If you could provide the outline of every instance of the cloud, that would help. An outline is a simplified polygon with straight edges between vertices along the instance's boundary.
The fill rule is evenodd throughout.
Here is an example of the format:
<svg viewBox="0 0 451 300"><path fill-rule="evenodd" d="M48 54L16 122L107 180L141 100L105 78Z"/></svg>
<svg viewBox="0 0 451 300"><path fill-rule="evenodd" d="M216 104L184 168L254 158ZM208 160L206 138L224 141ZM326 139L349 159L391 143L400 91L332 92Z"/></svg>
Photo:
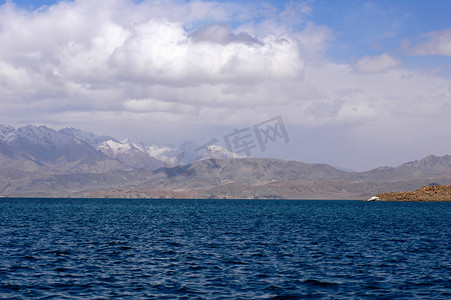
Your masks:
<svg viewBox="0 0 451 300"><path fill-rule="evenodd" d="M287 127L297 156L291 159L305 160L303 149L309 148L314 155L329 155L328 142L303 139L302 132L309 131L308 137L320 136L327 140L327 133L332 132L337 146L344 145L342 151L353 164L357 149L371 157L384 156L383 145L376 153L361 145L373 140L382 146L388 138L392 147L407 148L403 143L411 136L427 139L429 133L424 128L450 128L451 92L449 78L403 69L399 60L386 53L375 56L364 56L349 65L328 60L330 41L336 38L334 29L309 20L313 7L312 2L292 1L280 8L267 4L237 3L218 1L105 1L78 0L71 2L63 2L35 11L22 10L9 2L0 7L0 118L11 125L40 124L77 127L97 133L148 141L176 142L209 132L200 143L225 135L235 128L241 129L281 115ZM337 163L358 169L361 161L355 165L345 162ZM436 41L432 34L426 42ZM424 144L410 149L426 148Z"/></svg>
<svg viewBox="0 0 451 300"><path fill-rule="evenodd" d="M283 11L279 13L279 18L285 23L298 24L304 22L305 17L311 15L312 11L312 7L311 2L313 1L290 1L286 3Z"/></svg>
<svg viewBox="0 0 451 300"><path fill-rule="evenodd" d="M197 1L144 1L137 3L123 0L111 1L79 1L63 2L34 11L24 10L9 2L0 7L0 116L4 121L11 120L12 125L28 123L48 124L66 122L73 126L97 122L106 129L121 116L133 116L145 123L152 121L204 124L232 124L245 123L251 119L257 120L266 113L254 110L270 103L289 103L287 97L280 97L279 89L288 81L302 82L305 60L301 54L300 43L291 30L284 33L265 31L256 34L239 27L232 28L232 22L248 22L250 17L269 18L278 14L267 7L259 11L249 4L244 6L229 3ZM103 115L101 119L93 116Z"/></svg>
<svg viewBox="0 0 451 300"><path fill-rule="evenodd" d="M451 56L451 29L447 29L440 31L435 31L427 33L423 35L425 41L421 42L410 49L410 53L414 55L438 55Z"/></svg>
<svg viewBox="0 0 451 300"><path fill-rule="evenodd" d="M311 115L319 117L336 117L338 113L342 108L342 103L339 102L341 101L336 101L332 103L322 102L316 102L311 104L305 111L306 115Z"/></svg>
<svg viewBox="0 0 451 300"><path fill-rule="evenodd" d="M147 82L147 84L167 84L179 86L237 81L242 82L250 81L279 80L296 77L302 73L303 61L296 41L288 36L281 38L269 35L257 40L246 34L235 35L222 26L215 25L204 28L190 36L184 30L181 24L156 20L152 20L135 27L133 33L120 48L116 49L110 59L110 66L117 72L119 80Z"/></svg>
<svg viewBox="0 0 451 300"><path fill-rule="evenodd" d="M288 35L278 36L267 34L258 38L244 32L234 33L226 23L214 23L204 26L190 33L185 29L186 23L174 20L184 10L189 12L182 18L192 23L208 20L213 9L220 11L213 14L214 18L225 20L231 15L236 16L236 8L227 4L193 1L183 4L171 0L157 6L152 0L137 4L120 1L87 1L61 2L42 11L29 12L21 10L8 3L0 8L0 27L7 29L0 32L0 51L3 62L17 76L39 77L43 81L51 85L66 86L76 84L86 95L99 88L117 88L117 83L122 82L125 91L128 84L148 86L158 84L178 86L185 86L226 82L258 82L268 80L282 80L301 76L304 64L296 39Z"/></svg>
<svg viewBox="0 0 451 300"><path fill-rule="evenodd" d="M323 59L325 53L328 47L328 42L334 39L331 29L326 26L317 25L309 21L301 32L296 33L296 37L299 42L303 56L310 60L319 60Z"/></svg>
<svg viewBox="0 0 451 300"><path fill-rule="evenodd" d="M164 112L182 114L187 114L194 115L198 114L199 109L191 105L182 104L178 103L172 103L163 101L159 101L154 99L129 99L124 103L124 107L127 111L134 112L143 113L156 112Z"/></svg>
<svg viewBox="0 0 451 300"><path fill-rule="evenodd" d="M351 64L354 70L361 73L379 73L387 71L389 69L398 67L400 65L400 61L394 58L385 52L384 54L376 56L365 56L359 60Z"/></svg>
<svg viewBox="0 0 451 300"><path fill-rule="evenodd" d="M242 33L236 34L232 33L230 28L227 24L221 23L216 24L210 24L199 29L192 33L190 36L195 42L206 42L222 44L223 45L233 43L243 43L249 45L257 44L258 45L264 45L261 41L247 33Z"/></svg>

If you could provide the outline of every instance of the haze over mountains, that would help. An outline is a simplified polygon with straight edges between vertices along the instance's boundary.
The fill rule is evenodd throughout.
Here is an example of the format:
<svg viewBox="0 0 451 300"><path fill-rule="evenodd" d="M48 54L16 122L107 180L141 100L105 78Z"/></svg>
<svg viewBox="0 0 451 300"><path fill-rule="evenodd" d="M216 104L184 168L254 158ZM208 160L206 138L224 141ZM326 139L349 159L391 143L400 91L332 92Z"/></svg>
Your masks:
<svg viewBox="0 0 451 300"><path fill-rule="evenodd" d="M0 196L86 197L169 197L222 198L353 199L361 199L382 192L414 189L429 184L451 184L451 156L447 155L442 157L430 156L418 161L410 162L397 167L383 167L364 172L351 172L340 170L325 164L313 164L275 159L245 158L218 146L200 147L193 142L188 141L179 146L136 143L128 140L120 141L108 136L99 136L73 128L67 128L57 131L44 126L26 126L17 129L6 125L0 125Z"/></svg>

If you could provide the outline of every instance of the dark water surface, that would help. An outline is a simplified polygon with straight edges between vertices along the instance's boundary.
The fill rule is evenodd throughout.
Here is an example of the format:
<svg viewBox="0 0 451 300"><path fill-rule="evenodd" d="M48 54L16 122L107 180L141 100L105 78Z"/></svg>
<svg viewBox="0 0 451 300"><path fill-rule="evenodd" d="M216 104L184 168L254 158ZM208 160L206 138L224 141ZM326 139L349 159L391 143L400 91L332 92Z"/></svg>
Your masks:
<svg viewBox="0 0 451 300"><path fill-rule="evenodd" d="M341 201L181 200L42 199L0 199L0 298L140 298L281 298L350 298L407 299L418 298L451 299L451 203L413 203Z"/></svg>

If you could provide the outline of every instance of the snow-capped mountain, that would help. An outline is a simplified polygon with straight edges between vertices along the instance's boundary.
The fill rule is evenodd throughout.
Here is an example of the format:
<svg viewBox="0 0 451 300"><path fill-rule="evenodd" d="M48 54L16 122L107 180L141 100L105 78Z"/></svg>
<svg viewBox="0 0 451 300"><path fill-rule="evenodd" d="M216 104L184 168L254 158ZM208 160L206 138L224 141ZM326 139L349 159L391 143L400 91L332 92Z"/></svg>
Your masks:
<svg viewBox="0 0 451 300"><path fill-rule="evenodd" d="M229 151L222 147L217 145L201 146L193 141L186 141L178 147L171 145L163 145L155 144L149 145L139 144L134 146L141 146L143 150L151 156L156 158L164 162L170 162L182 165L186 165L200 160L209 159L216 159L239 158L245 157Z"/></svg>
<svg viewBox="0 0 451 300"><path fill-rule="evenodd" d="M118 161L127 166L134 168L154 169L162 166L163 165L158 159L151 156L146 153L127 140L121 142L112 137L103 135L101 136L88 132L73 128L65 128L59 131L61 133L72 136L90 145L95 149L99 151L109 158L118 160Z"/></svg>
<svg viewBox="0 0 451 300"><path fill-rule="evenodd" d="M171 145L152 144L148 145L144 143L137 143L127 140L119 142L114 140L108 140L97 146L97 149L101 151L106 155L110 157L118 157L118 155L124 155L127 153L137 153L137 150L153 158L163 162L167 165L186 165L199 160L210 159L242 158L243 157L217 145L205 146L203 147L192 141L186 141L178 147Z"/></svg>
<svg viewBox="0 0 451 300"><path fill-rule="evenodd" d="M178 161L181 165L185 165L196 161L208 159L220 159L235 158L239 158L244 157L229 151L221 146L215 145L208 145L200 146L196 143L192 141L186 141L178 147L176 152Z"/></svg>
<svg viewBox="0 0 451 300"><path fill-rule="evenodd" d="M72 136L88 144L96 147L102 143L109 140L117 141L111 137L103 135L101 136L96 135L90 132L83 131L79 129L77 129L70 127L72 128L64 128L58 131L58 132L63 134L66 135Z"/></svg>
<svg viewBox="0 0 451 300"><path fill-rule="evenodd" d="M118 154L132 151L133 147L126 141L122 142L118 142L110 139L110 140L105 141L96 147L99 150L106 155L110 157L116 157Z"/></svg>
<svg viewBox="0 0 451 300"><path fill-rule="evenodd" d="M123 141L119 141L112 137L103 135L101 136L88 132L73 128L65 128L58 131L61 133L72 136L87 143L103 153L108 157L115 158L119 155L124 156L128 152L137 152L136 149L150 157L162 161L175 157L177 154L177 147L172 145L149 144L133 142L127 139Z"/></svg>
<svg viewBox="0 0 451 300"><path fill-rule="evenodd" d="M39 126L39 127L28 125L27 126L19 128L9 135L6 140L8 144L13 146L16 145L18 149L20 145L26 144L29 145L38 145L44 147L48 147L53 146L53 148L57 148L73 142L80 145L80 141L73 138L73 137L62 134L52 129L45 126Z"/></svg>
<svg viewBox="0 0 451 300"><path fill-rule="evenodd" d="M12 127L7 125L0 124L0 140L5 140L11 135L15 132L15 128Z"/></svg>
<svg viewBox="0 0 451 300"><path fill-rule="evenodd" d="M129 140L119 141L112 137L106 136L100 136L74 128L65 128L58 131L44 126L37 126L29 125L17 129L6 125L0 125L0 163L4 166L20 166L16 169L39 170L52 170L61 172L78 173L86 172L91 173L105 172L118 170L155 169L162 167L170 167L189 164L199 160L211 159L236 158L240 156L216 145L200 146L192 141L186 141L179 146L138 143ZM21 169L20 165L27 166Z"/></svg>
<svg viewBox="0 0 451 300"><path fill-rule="evenodd" d="M200 159L200 160L216 158L215 159L242 158L246 157L232 152L222 147L216 145L212 145L210 146L206 146L206 152Z"/></svg>
<svg viewBox="0 0 451 300"><path fill-rule="evenodd" d="M163 162L155 158L140 150L127 140L120 142L110 139L98 145L96 149L100 151L105 155L110 158L114 158L118 160L122 163L128 166L135 168L151 169L155 169L163 166Z"/></svg>
<svg viewBox="0 0 451 300"><path fill-rule="evenodd" d="M73 173L88 172L104 172L110 170L125 170L129 169L118 161L110 159L88 144L72 136L61 133L45 126L35 126L29 125L17 129L6 138L5 142L14 152L13 156L23 158L31 161L44 170L48 170Z"/></svg>
<svg viewBox="0 0 451 300"><path fill-rule="evenodd" d="M174 157L177 155L177 147L172 145L168 145L152 144L148 145L144 143L137 143L131 142L132 145L136 148L147 154L152 157L162 161L165 161Z"/></svg>

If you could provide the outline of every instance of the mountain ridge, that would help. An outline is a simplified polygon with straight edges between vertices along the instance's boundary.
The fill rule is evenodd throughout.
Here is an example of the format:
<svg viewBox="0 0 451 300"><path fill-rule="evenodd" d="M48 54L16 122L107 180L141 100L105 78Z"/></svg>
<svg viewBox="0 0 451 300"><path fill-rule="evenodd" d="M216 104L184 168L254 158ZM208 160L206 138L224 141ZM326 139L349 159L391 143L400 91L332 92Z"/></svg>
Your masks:
<svg viewBox="0 0 451 300"><path fill-rule="evenodd" d="M178 147L155 146L150 153L170 153L171 157L162 155L159 159L151 156L145 151L153 145L140 144L127 140L121 142L109 136L100 136L73 128L65 128L57 131L45 126L27 126L16 129L6 125L0 125L0 196L22 196L81 197L85 195L120 195L122 190L129 198L136 190L136 197L141 197L147 193L160 197L166 193L171 197L178 194L169 192L183 192L184 197L221 198L302 199L359 199L389 190L409 190L433 183L451 184L451 155L439 156L431 155L420 160L407 162L396 167L382 167L362 172L343 171L326 164L317 164L268 158L253 158L241 157L218 146L199 147L193 142L187 142Z"/></svg>
<svg viewBox="0 0 451 300"><path fill-rule="evenodd" d="M220 147L213 148L206 147L201 151L199 159L193 151L198 147L194 142L188 141L178 147L167 145L137 143L127 140L121 142L112 137L104 135L98 135L75 128L64 128L57 131L48 127L28 125L16 129L12 126L0 124L0 155L3 155L2 160L3 165L16 165L18 169L29 170L31 168L20 168L21 163L5 160L19 158L33 162L36 166L44 171L56 170L67 173L82 172L93 173L122 170L132 170L141 168L153 170L168 165L173 165L174 160L182 153L184 158L176 161L176 165L185 165L200 159L211 157L235 157L234 154Z"/></svg>

